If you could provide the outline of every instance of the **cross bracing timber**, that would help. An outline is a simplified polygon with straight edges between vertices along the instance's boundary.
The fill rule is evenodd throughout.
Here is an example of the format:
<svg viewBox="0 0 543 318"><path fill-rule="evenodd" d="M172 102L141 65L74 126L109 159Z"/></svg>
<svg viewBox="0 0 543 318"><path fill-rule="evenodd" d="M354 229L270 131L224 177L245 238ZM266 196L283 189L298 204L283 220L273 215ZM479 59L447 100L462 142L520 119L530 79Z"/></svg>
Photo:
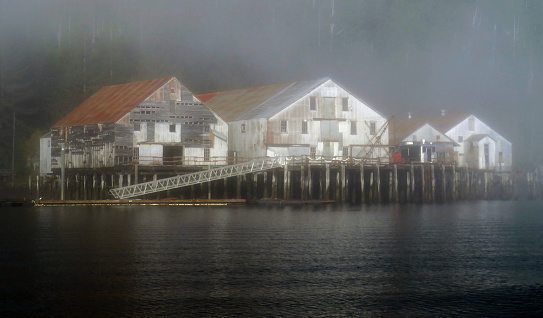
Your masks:
<svg viewBox="0 0 543 318"><path fill-rule="evenodd" d="M235 176L272 169L282 166L284 161L283 157L267 157L253 160L245 163L230 165L218 168L211 169L194 173L180 175L173 177L112 189L109 192L117 199L124 199L181 187L213 181Z"/></svg>

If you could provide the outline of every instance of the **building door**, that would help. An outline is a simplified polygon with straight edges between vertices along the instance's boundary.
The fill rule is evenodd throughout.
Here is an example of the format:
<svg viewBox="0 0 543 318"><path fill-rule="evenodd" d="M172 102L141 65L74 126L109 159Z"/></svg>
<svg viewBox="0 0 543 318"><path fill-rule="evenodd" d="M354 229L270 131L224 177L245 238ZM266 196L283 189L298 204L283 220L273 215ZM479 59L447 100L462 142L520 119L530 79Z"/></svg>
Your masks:
<svg viewBox="0 0 543 318"><path fill-rule="evenodd" d="M163 148L163 164L166 165L181 165L182 163L183 150L183 146L178 145L174 146L168 146L164 145Z"/></svg>
<svg viewBox="0 0 543 318"><path fill-rule="evenodd" d="M334 155L332 145L332 143L328 141L324 141L326 142L323 142L323 156L326 157L331 157Z"/></svg>
<svg viewBox="0 0 543 318"><path fill-rule="evenodd" d="M484 153L485 169L489 169L489 158L490 160L489 151L489 145L490 144L486 143L484 145Z"/></svg>
<svg viewBox="0 0 543 318"><path fill-rule="evenodd" d="M325 120L326 119L332 119L336 118L335 102L335 98L333 97L324 97L324 107L323 112Z"/></svg>

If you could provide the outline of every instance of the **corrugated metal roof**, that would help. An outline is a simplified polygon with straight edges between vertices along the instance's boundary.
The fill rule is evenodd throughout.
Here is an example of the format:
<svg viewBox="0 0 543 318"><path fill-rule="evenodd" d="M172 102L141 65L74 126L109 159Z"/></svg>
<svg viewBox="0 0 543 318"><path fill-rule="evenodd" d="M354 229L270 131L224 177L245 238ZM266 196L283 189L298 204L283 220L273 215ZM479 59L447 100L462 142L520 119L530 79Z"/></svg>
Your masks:
<svg viewBox="0 0 543 318"><path fill-rule="evenodd" d="M409 119L405 118L396 118L394 123L396 132L394 135L396 136L396 140L401 140L407 137L412 133L427 123L440 132L445 134L451 129L470 116L472 114L462 113L454 114L442 116L428 117L414 117ZM392 133L393 128L391 128L391 135Z"/></svg>
<svg viewBox="0 0 543 318"><path fill-rule="evenodd" d="M164 78L144 81L118 85L103 87L54 125L53 127L66 127L104 123L116 122L141 103L157 90L175 77L172 76Z"/></svg>
<svg viewBox="0 0 543 318"><path fill-rule="evenodd" d="M419 118L412 118L408 119L402 118L394 118L391 128L389 125L390 139L394 142L399 142L407 137L420 128L424 125L428 123L427 119L421 117Z"/></svg>
<svg viewBox="0 0 543 318"><path fill-rule="evenodd" d="M446 133L451 129L470 116L472 114L464 113L457 113L459 114L454 114L442 116L437 116L426 119L431 125L440 131Z"/></svg>
<svg viewBox="0 0 543 318"><path fill-rule="evenodd" d="M433 123L429 122L429 119L420 117L421 118L414 118L406 119L408 118L395 119L390 128L390 137L391 141L397 143L403 140L425 125L427 124L442 134L451 142L455 145L459 145L457 143L445 134L445 132L437 128Z"/></svg>
<svg viewBox="0 0 543 318"><path fill-rule="evenodd" d="M278 84L238 90L206 94L198 95L197 98L203 103L209 107L227 122L244 119L263 118L269 118L290 105L329 79L319 79L321 80Z"/></svg>

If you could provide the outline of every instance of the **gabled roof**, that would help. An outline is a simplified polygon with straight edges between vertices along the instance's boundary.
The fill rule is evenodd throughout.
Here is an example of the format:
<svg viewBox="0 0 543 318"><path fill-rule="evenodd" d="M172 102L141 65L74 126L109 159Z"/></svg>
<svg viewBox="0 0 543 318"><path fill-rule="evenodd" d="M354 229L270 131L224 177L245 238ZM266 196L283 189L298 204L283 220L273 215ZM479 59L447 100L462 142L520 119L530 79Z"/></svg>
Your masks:
<svg viewBox="0 0 543 318"><path fill-rule="evenodd" d="M495 141L494 138L493 138L487 134L476 134L472 135L465 140L467 142L478 142L486 137L490 137L489 138Z"/></svg>
<svg viewBox="0 0 543 318"><path fill-rule="evenodd" d="M389 128L390 140L394 142L399 142L407 137L427 123L427 119L420 117L422 118L411 118L407 119L403 118L402 119L396 118L393 119L392 123L389 124Z"/></svg>
<svg viewBox="0 0 543 318"><path fill-rule="evenodd" d="M458 145L456 142L446 135L446 133L441 130L437 128L425 118L419 117L421 118L413 118L407 119L403 118L401 119L395 118L392 123L390 128L389 135L391 141L397 143L403 140L408 137L423 126L428 125L443 135L451 142L456 145Z"/></svg>
<svg viewBox="0 0 543 318"><path fill-rule="evenodd" d="M268 118L276 114L304 96L328 80L328 78L323 78L318 80L279 84L222 92L198 95L197 98L215 112L227 122L238 120L260 118Z"/></svg>
<svg viewBox="0 0 543 318"><path fill-rule="evenodd" d="M442 132L446 133L473 114L466 113L460 113L458 114L454 114L442 116L438 116L427 118L427 120L433 127Z"/></svg>
<svg viewBox="0 0 543 318"><path fill-rule="evenodd" d="M174 78L174 76L164 78L103 87L54 125L53 127L66 127L104 123L116 122L141 103L157 90Z"/></svg>

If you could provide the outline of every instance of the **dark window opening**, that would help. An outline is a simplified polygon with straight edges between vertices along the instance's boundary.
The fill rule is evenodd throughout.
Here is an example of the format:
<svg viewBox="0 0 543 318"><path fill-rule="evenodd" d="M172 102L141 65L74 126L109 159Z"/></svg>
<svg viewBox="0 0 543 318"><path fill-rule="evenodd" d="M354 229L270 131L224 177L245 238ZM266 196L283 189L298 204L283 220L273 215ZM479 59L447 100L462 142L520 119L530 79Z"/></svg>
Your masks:
<svg viewBox="0 0 543 318"><path fill-rule="evenodd" d="M281 133L287 133L287 122L286 120L282 120L281 123L281 127L280 129Z"/></svg>
<svg viewBox="0 0 543 318"><path fill-rule="evenodd" d="M306 121L302 121L302 134L308 134L308 122Z"/></svg>
<svg viewBox="0 0 543 318"><path fill-rule="evenodd" d="M310 110L315 111L316 109L316 98L315 96L311 96L310 99Z"/></svg>
<svg viewBox="0 0 543 318"><path fill-rule="evenodd" d="M342 98L342 111L347 111L349 110L348 103L348 98Z"/></svg>
<svg viewBox="0 0 543 318"><path fill-rule="evenodd" d="M169 127L169 131L172 132L176 132L176 125L174 124L170 124Z"/></svg>
<svg viewBox="0 0 543 318"><path fill-rule="evenodd" d="M376 122L372 121L371 123L370 121L370 135L375 135L376 133Z"/></svg>

